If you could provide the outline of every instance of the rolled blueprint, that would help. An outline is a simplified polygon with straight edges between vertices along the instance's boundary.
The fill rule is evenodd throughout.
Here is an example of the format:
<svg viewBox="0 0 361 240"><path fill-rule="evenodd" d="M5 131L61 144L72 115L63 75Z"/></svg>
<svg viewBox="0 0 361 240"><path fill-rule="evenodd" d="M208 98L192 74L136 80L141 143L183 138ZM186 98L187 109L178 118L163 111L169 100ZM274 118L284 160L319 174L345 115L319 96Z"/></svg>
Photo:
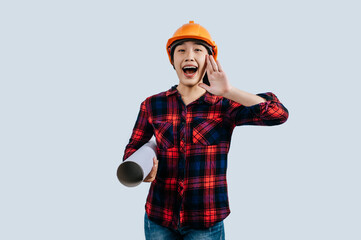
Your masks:
<svg viewBox="0 0 361 240"><path fill-rule="evenodd" d="M153 166L153 159L156 155L156 144L154 140L150 140L149 142L145 144L124 161L120 165L117 170L117 176L120 182L124 185L128 187L134 187L140 184L150 172Z"/></svg>

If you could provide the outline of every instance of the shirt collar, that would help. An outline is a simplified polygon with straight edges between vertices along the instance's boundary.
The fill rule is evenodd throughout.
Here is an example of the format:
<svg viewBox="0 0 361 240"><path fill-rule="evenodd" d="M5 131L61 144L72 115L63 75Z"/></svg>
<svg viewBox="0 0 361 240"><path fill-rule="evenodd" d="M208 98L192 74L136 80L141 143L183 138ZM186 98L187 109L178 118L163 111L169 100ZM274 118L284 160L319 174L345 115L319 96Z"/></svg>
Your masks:
<svg viewBox="0 0 361 240"><path fill-rule="evenodd" d="M208 92L205 93L205 94L198 99L198 101L202 102L203 101L212 105L216 103L220 100L221 97L217 96L214 95ZM166 93L166 96L168 96L179 93L177 89L177 85L173 85Z"/></svg>
<svg viewBox="0 0 361 240"><path fill-rule="evenodd" d="M218 102L221 98L220 96L216 96L208 92L206 92L206 94L204 96L204 101L212 105L213 105Z"/></svg>
<svg viewBox="0 0 361 240"><path fill-rule="evenodd" d="M166 92L166 96L169 96L174 94L178 92L177 87L176 89L177 85L175 85L173 86Z"/></svg>

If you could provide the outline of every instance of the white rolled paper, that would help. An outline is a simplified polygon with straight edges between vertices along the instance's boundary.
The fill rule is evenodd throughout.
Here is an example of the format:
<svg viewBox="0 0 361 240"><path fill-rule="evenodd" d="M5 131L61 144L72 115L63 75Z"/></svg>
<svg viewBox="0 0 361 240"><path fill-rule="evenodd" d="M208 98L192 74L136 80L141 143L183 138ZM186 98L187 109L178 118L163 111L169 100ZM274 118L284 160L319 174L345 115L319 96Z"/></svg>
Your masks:
<svg viewBox="0 0 361 240"><path fill-rule="evenodd" d="M156 144L154 140L150 140L149 142L145 144L119 165L117 172L117 176L120 182L124 185L128 187L134 187L140 184L150 172L153 166L153 159L156 155Z"/></svg>

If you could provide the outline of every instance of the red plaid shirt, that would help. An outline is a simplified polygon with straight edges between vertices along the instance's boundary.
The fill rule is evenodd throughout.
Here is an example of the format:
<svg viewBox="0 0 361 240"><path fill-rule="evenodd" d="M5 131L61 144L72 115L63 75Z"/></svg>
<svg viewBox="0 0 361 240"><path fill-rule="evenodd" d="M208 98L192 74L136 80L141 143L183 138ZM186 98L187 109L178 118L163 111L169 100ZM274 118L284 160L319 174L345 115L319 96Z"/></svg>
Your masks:
<svg viewBox="0 0 361 240"><path fill-rule="evenodd" d="M244 125L277 125L286 121L288 117L288 112L273 93L257 94L267 101L250 107L245 106L220 96L215 96L207 92L197 100L186 106L175 86L169 90L150 97L143 102L129 142L125 150L123 161L127 158L155 135L157 145L158 171L155 179L151 184L145 208L149 219L163 226L175 229L179 227L188 226L195 228L207 228L226 218L230 212L228 200L226 175L227 165L227 155L229 150L232 132L235 126Z"/></svg>

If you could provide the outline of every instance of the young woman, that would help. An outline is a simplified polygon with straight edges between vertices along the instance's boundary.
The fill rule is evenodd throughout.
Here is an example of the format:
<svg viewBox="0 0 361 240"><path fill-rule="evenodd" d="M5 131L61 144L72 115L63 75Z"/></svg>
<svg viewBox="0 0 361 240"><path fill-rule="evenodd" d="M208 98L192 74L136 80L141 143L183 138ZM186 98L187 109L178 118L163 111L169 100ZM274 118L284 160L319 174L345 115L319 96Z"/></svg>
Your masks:
<svg viewBox="0 0 361 240"><path fill-rule="evenodd" d="M288 117L288 112L273 93L252 94L236 88L229 81L217 58L217 47L207 30L198 24L191 21L177 30L167 43L167 50L170 61L178 75L179 83L167 91L149 97L141 103L140 111L129 142L126 147L123 160L127 158L155 135L157 146L157 157L153 159L153 168L145 180L151 183L146 203L145 226L146 239L224 239L224 231L223 220L230 214L228 200L226 174L227 166L227 155L229 150L232 132L235 127L241 125L276 125L284 123Z"/></svg>

